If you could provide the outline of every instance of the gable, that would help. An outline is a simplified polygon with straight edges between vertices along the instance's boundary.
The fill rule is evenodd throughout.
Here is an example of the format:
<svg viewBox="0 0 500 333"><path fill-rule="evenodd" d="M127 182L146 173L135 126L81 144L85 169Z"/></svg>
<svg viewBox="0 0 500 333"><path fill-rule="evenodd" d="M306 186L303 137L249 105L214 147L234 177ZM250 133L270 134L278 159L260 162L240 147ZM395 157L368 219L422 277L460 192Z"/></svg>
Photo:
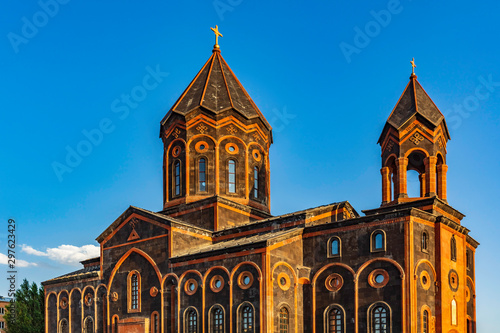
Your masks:
<svg viewBox="0 0 500 333"><path fill-rule="evenodd" d="M104 238L101 244L103 249L142 242L153 239L164 237L168 236L168 231L170 227L166 224L162 223L136 213L132 213L117 226L114 229L106 238Z"/></svg>

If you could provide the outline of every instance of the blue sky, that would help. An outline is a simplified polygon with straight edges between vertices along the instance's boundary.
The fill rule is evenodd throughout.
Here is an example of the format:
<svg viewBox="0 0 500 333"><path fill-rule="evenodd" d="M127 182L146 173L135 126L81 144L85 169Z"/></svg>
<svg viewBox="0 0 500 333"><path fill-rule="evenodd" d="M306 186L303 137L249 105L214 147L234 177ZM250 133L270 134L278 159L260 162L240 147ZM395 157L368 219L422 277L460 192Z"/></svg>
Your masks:
<svg viewBox="0 0 500 333"><path fill-rule="evenodd" d="M6 254L7 219L16 219L17 258L25 261L19 269L18 280L42 281L76 269L75 262L95 252L95 238L131 204L158 212L162 205L162 144L158 137L159 122L211 54L214 38L209 28L218 24L223 37L219 40L223 56L274 128L274 143L271 149L272 214L280 214L348 199L358 211L380 206L380 149L376 142L385 122L408 81L411 57L415 57L417 78L447 118L452 140L448 143L448 203L468 216L462 222L480 243L476 261L478 331L494 332L498 315L496 279L500 272L497 247L500 228L496 216L499 161L500 89L498 2L390 1L277 1L222 0L212 1L89 1L43 1L3 2L0 21L1 111L0 218L0 248ZM123 113L114 112L126 94L147 91ZM156 73L154 88L141 90L145 76ZM81 142L98 128L103 134L89 146ZM86 156L66 162L69 150L83 150ZM7 281L1 278L0 294L7 295ZM56 173L53 166L66 164L67 168Z"/></svg>

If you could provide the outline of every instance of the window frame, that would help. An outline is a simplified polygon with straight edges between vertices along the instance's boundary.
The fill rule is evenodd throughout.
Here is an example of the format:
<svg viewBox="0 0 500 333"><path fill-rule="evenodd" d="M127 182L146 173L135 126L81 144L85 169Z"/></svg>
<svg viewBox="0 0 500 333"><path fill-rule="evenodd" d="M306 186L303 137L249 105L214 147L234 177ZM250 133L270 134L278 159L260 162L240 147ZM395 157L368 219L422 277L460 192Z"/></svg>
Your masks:
<svg viewBox="0 0 500 333"><path fill-rule="evenodd" d="M209 313L209 331L210 333L219 332L219 331L215 329L215 320L214 315L215 317L215 311L220 310L221 310L222 318L222 328L221 332L225 332L226 324L225 319L226 321L225 310L223 306L219 304L216 304L210 308Z"/></svg>
<svg viewBox="0 0 500 333"><path fill-rule="evenodd" d="M237 333L254 333L255 331L255 326L256 320L255 316L256 312L255 313L255 308L252 303L248 302L243 302L238 308L238 314ZM247 307L251 309L251 326L250 330L244 331L243 328L244 321L243 315L244 315L243 311Z"/></svg>
<svg viewBox="0 0 500 333"><path fill-rule="evenodd" d="M128 313L137 313L141 312L141 277L140 273L136 270L133 270L128 274L127 279L127 305ZM133 308L134 302L133 304L133 299L134 295L132 293L134 292L132 284L132 280L133 276L137 276L137 308Z"/></svg>
<svg viewBox="0 0 500 333"><path fill-rule="evenodd" d="M379 333L375 330L374 323L375 325L374 320L375 310L380 307L385 308L387 316L387 326L388 326L386 330L387 333L391 333L392 331L392 310L390 306L385 302L380 301L372 304L368 309L367 314L368 326L369 330L367 330L371 333ZM384 333L386 332L380 331L380 333Z"/></svg>
<svg viewBox="0 0 500 333"><path fill-rule="evenodd" d="M429 237L429 236L428 232L424 230L422 233L421 244L421 251L425 253L428 253Z"/></svg>
<svg viewBox="0 0 500 333"><path fill-rule="evenodd" d="M229 158L226 163L227 169L227 179L226 177L227 184L226 186L227 190L227 194L232 195L237 195L237 169L238 161L234 158ZM235 164L234 165L234 172L231 172L230 167L231 163ZM231 188L231 184L234 184L234 190L232 193ZM234 177L234 182L231 182L231 175L235 176Z"/></svg>
<svg viewBox="0 0 500 333"><path fill-rule="evenodd" d="M386 241L387 239L385 231L381 229L377 229L372 232L370 236L370 249L372 253L375 252L385 252L386 250ZM382 237L382 245L380 248L376 247L376 239L377 235L381 235Z"/></svg>
<svg viewBox="0 0 500 333"><path fill-rule="evenodd" d="M280 307L278 319L278 327L279 333L289 333L290 331L290 308L286 305L281 305ZM286 324L286 328L282 328L282 321L281 323L282 317L281 319L282 311L285 310L286 312L286 318L282 318L286 321L285 326Z"/></svg>
<svg viewBox="0 0 500 333"><path fill-rule="evenodd" d="M65 318L64 318L59 321L58 329L58 333L68 333L69 331L69 323L67 319ZM66 324L66 332L63 332L62 328L62 324L65 322Z"/></svg>
<svg viewBox="0 0 500 333"><path fill-rule="evenodd" d="M346 319L345 310L341 305L337 304L331 304L325 309L324 314L324 332L329 333L334 333L330 331L330 315L332 311L337 310L340 312L341 318L341 322L342 326L340 332L341 333L345 333L346 331ZM333 332L336 333L338 332Z"/></svg>
<svg viewBox="0 0 500 333"><path fill-rule="evenodd" d="M256 164L253 168L253 192L253 199L259 199L260 180L260 170L258 166Z"/></svg>
<svg viewBox="0 0 500 333"><path fill-rule="evenodd" d="M208 158L204 156L200 156L197 160L197 174L196 172L197 178L197 185L196 191L200 193L207 193L208 191L208 179L207 174ZM200 164L203 159L204 163L204 169L203 173L204 177L204 181L205 185L204 184L205 189L203 191L201 188L201 176L202 172L200 166Z"/></svg>
<svg viewBox="0 0 500 333"><path fill-rule="evenodd" d="M457 260L457 246L455 236L456 235L452 235L451 239L450 240L450 258L451 260L456 262Z"/></svg>
<svg viewBox="0 0 500 333"><path fill-rule="evenodd" d="M197 309L195 307L191 306L187 308L184 313L184 332L188 333L193 332L189 330L189 316L192 311L195 315L196 326L194 332L197 333L199 332L199 313Z"/></svg>
<svg viewBox="0 0 500 333"><path fill-rule="evenodd" d="M158 312L159 311L153 311L151 315L151 330L150 328L151 333L161 333L160 316ZM156 328L155 326L156 323Z"/></svg>
<svg viewBox="0 0 500 333"><path fill-rule="evenodd" d="M330 258L337 258L342 256L342 242L340 238L341 237L335 236L331 237L330 237L327 243L327 257ZM333 253L332 249L332 245L334 241L337 241L338 243L338 253L336 254Z"/></svg>
<svg viewBox="0 0 500 333"><path fill-rule="evenodd" d="M180 159L175 159L172 164L172 185L173 183L172 190L172 196L173 198L182 196L182 163ZM179 172L177 175L177 163L179 166ZM178 178L178 182L177 184L177 180Z"/></svg>

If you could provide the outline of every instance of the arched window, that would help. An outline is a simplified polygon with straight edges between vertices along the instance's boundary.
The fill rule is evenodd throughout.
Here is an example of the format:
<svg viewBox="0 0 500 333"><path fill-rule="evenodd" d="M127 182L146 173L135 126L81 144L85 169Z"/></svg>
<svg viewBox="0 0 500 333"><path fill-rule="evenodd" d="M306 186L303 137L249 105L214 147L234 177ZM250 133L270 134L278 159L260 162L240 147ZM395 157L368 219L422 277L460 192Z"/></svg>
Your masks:
<svg viewBox="0 0 500 333"><path fill-rule="evenodd" d="M387 333L391 332L390 325L391 325L390 321L390 317L389 310L385 305L380 304L371 308L371 312L370 317L371 322L370 326L371 328L371 332L376 333Z"/></svg>
<svg viewBox="0 0 500 333"><path fill-rule="evenodd" d="M381 230L377 230L372 233L371 238L371 249L373 252L378 251L384 251L385 249L386 242L385 237L385 233Z"/></svg>
<svg viewBox="0 0 500 333"><path fill-rule="evenodd" d="M141 290L140 283L141 281L139 273L137 271L133 271L129 273L128 280L128 308L129 312L140 312L140 296Z"/></svg>
<svg viewBox="0 0 500 333"><path fill-rule="evenodd" d="M422 333L429 333L429 312L426 310L424 310L422 317Z"/></svg>
<svg viewBox="0 0 500 333"><path fill-rule="evenodd" d="M212 326L211 332L214 333L223 333L224 331L224 316L223 309L218 306L212 309L211 327Z"/></svg>
<svg viewBox="0 0 500 333"><path fill-rule="evenodd" d="M454 235L453 235L450 242L451 260L455 261L457 260L457 256L456 241Z"/></svg>
<svg viewBox="0 0 500 333"><path fill-rule="evenodd" d="M337 237L333 237L329 239L328 254L329 257L337 257L341 255L341 242L339 238Z"/></svg>
<svg viewBox="0 0 500 333"><path fill-rule="evenodd" d="M254 313L253 308L249 305L244 305L241 310L240 319L240 333L247 333L254 332L253 325L254 317Z"/></svg>
<svg viewBox="0 0 500 333"><path fill-rule="evenodd" d="M288 333L289 331L289 312L287 308L286 307L282 307L280 310L279 317L279 323L280 333Z"/></svg>
<svg viewBox="0 0 500 333"><path fill-rule="evenodd" d="M343 312L339 307L335 306L330 309L327 314L327 333L343 333L344 331L344 323Z"/></svg>
<svg viewBox="0 0 500 333"><path fill-rule="evenodd" d="M254 169L254 189L253 194L254 198L258 198L259 184L259 170L257 166L255 166Z"/></svg>
<svg viewBox="0 0 500 333"><path fill-rule="evenodd" d="M118 318L115 314L115 316L113 316L112 321L112 333L118 333Z"/></svg>
<svg viewBox="0 0 500 333"><path fill-rule="evenodd" d="M454 298L451 302L451 324L453 325L457 325L457 303L455 299Z"/></svg>
<svg viewBox="0 0 500 333"><path fill-rule="evenodd" d="M198 331L197 325L198 325L197 313L196 310L192 309L189 309L186 314L186 332L189 333L197 333Z"/></svg>
<svg viewBox="0 0 500 333"><path fill-rule="evenodd" d="M174 192L174 196L177 196L181 194L181 165L180 161L176 160L174 164L174 185L175 183Z"/></svg>
<svg viewBox="0 0 500 333"><path fill-rule="evenodd" d="M428 237L429 239L427 232L424 231L422 234L422 242L421 247L423 252L427 252L428 248Z"/></svg>
<svg viewBox="0 0 500 333"><path fill-rule="evenodd" d="M199 182L198 190L201 192L205 192L206 190L206 162L205 158L200 158L198 164L198 184Z"/></svg>
<svg viewBox="0 0 500 333"><path fill-rule="evenodd" d="M93 319L91 317L87 317L85 320L84 325L84 332L87 333L94 333L94 328Z"/></svg>
<svg viewBox="0 0 500 333"><path fill-rule="evenodd" d="M466 267L469 271L471 269L472 265L472 256L471 251L467 250L466 253Z"/></svg>
<svg viewBox="0 0 500 333"><path fill-rule="evenodd" d="M68 333L68 321L66 319L62 319L60 322L59 327L59 333Z"/></svg>
<svg viewBox="0 0 500 333"><path fill-rule="evenodd" d="M236 193L236 164L235 160L229 160L228 163L228 192L231 193Z"/></svg>
<svg viewBox="0 0 500 333"><path fill-rule="evenodd" d="M151 332L154 333L160 333L159 326L159 316L157 311L153 312L151 320L152 320L151 325Z"/></svg>

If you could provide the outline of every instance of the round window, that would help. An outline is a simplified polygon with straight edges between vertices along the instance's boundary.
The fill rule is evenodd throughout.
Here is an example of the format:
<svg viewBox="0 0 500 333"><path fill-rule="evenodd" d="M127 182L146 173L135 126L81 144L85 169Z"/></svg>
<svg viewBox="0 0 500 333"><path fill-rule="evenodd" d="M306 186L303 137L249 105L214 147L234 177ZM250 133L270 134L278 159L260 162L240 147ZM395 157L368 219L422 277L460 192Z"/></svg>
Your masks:
<svg viewBox="0 0 500 333"><path fill-rule="evenodd" d="M281 289L285 291L289 289L291 284L289 276L284 272L280 272L282 273L279 273L277 278L278 284Z"/></svg>
<svg viewBox="0 0 500 333"><path fill-rule="evenodd" d="M173 148L172 153L173 157L178 157L180 155L181 149L179 146L177 146Z"/></svg>
<svg viewBox="0 0 500 333"><path fill-rule="evenodd" d="M223 278L219 275L217 275L212 278L210 283L210 287L213 292L218 292L222 290L224 286L224 282Z"/></svg>
<svg viewBox="0 0 500 333"><path fill-rule="evenodd" d="M240 274L238 279L238 283L241 289L246 289L250 288L253 282L253 276L250 272L246 271Z"/></svg>
<svg viewBox="0 0 500 333"><path fill-rule="evenodd" d="M334 291L335 292L341 289L343 285L343 280L342 276L336 273L334 273L327 277L325 284L326 288L330 291Z"/></svg>
<svg viewBox="0 0 500 333"><path fill-rule="evenodd" d="M254 149L252 152L252 154L253 158L257 161L260 161L262 157L262 156L259 150L258 149Z"/></svg>
<svg viewBox="0 0 500 333"><path fill-rule="evenodd" d="M370 273L368 277L368 281L371 286L375 288L381 288L385 286L388 282L389 280L389 276L387 272L383 269L376 269Z"/></svg>
<svg viewBox="0 0 500 333"><path fill-rule="evenodd" d="M198 283L194 279L191 279L187 280L184 286L184 289L187 295L192 295L196 292L198 287Z"/></svg>
<svg viewBox="0 0 500 333"><path fill-rule="evenodd" d="M195 150L199 153L203 153L207 151L209 146L207 142L203 141L200 141L195 144Z"/></svg>
<svg viewBox="0 0 500 333"><path fill-rule="evenodd" d="M86 306L91 306L93 301L93 297L92 294L88 293L87 293L85 297L84 302Z"/></svg>
<svg viewBox="0 0 500 333"><path fill-rule="evenodd" d="M230 154L234 155L238 153L239 151L239 150L238 146L234 143L227 143L225 146L226 151Z"/></svg>
<svg viewBox="0 0 500 333"><path fill-rule="evenodd" d="M429 275L427 271L423 270L420 276L420 277L422 288L425 288L423 289L427 290L429 289L431 284L431 280Z"/></svg>
<svg viewBox="0 0 500 333"><path fill-rule="evenodd" d="M68 301L66 297L63 297L60 302L60 306L62 309L66 309L68 305Z"/></svg>

